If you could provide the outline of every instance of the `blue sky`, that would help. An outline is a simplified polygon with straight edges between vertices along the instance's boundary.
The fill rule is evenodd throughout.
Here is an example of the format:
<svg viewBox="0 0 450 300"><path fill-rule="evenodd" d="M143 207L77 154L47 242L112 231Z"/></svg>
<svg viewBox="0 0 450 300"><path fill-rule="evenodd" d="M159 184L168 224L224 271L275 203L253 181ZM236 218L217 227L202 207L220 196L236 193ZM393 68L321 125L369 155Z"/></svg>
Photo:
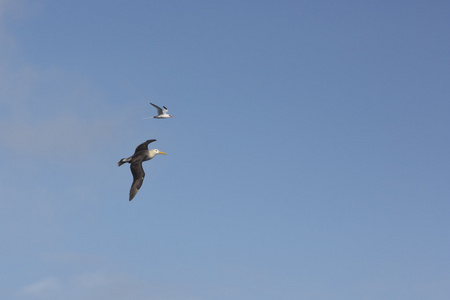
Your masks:
<svg viewBox="0 0 450 300"><path fill-rule="evenodd" d="M449 116L450 76L449 3L445 1L232 1L53 1L0 0L0 174L1 248L0 293L3 299L84 299L200 299L315 299L320 300L377 299L447 299L450 292L450 209ZM130 155L139 143L156 137L155 147L168 153L143 164L147 175L141 189L132 202L127 201L132 178L128 166L116 167L117 160ZM167 106L174 118L167 120L144 119L155 114L149 102Z"/></svg>

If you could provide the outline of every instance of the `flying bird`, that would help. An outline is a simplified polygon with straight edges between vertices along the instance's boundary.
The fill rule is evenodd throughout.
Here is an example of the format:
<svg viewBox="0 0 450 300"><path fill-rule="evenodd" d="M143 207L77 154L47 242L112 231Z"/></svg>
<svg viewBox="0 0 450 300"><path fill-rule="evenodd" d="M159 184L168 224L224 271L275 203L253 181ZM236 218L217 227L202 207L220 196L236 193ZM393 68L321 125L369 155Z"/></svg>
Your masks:
<svg viewBox="0 0 450 300"><path fill-rule="evenodd" d="M148 150L148 145L157 139L152 139L144 142L137 146L133 155L127 158L123 158L117 163L119 167L120 166L125 163L130 163L130 167L133 178L133 182L129 194L129 202L133 199L142 185L145 175L142 165L143 162L151 159L160 154L166 155L166 153L161 151L157 149Z"/></svg>
<svg viewBox="0 0 450 300"><path fill-rule="evenodd" d="M167 114L168 109L164 106L163 105L163 109L156 105L152 103L149 103L157 109L158 114L157 116L149 117L150 118L164 119L174 117L171 115ZM144 118L147 119L149 118Z"/></svg>

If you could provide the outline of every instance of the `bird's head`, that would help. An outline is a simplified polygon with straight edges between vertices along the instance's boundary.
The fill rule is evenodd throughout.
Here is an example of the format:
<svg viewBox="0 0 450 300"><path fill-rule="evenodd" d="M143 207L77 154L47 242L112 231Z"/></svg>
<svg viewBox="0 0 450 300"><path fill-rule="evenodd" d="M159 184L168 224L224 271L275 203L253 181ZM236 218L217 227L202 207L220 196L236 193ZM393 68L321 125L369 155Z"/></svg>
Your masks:
<svg viewBox="0 0 450 300"><path fill-rule="evenodd" d="M150 151L150 156L153 157L157 155L157 154L161 154L166 155L166 153L161 151L157 149L153 149L151 150Z"/></svg>

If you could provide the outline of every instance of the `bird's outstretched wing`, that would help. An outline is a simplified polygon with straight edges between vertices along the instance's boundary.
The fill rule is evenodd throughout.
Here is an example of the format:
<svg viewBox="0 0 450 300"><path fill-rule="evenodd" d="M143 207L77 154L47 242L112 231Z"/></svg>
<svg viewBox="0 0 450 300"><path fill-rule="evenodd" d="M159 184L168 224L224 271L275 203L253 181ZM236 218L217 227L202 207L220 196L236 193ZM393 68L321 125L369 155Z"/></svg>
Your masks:
<svg viewBox="0 0 450 300"><path fill-rule="evenodd" d="M164 106L163 107L163 112L164 114L167 113L168 109Z"/></svg>
<svg viewBox="0 0 450 300"><path fill-rule="evenodd" d="M149 103L156 108L158 112L158 116L159 115L163 114L163 110L158 106L152 103Z"/></svg>
<svg viewBox="0 0 450 300"><path fill-rule="evenodd" d="M139 151L148 150L148 144L152 143L153 142L157 140L155 139L151 139L149 140L148 140L144 142L137 146L134 153L135 153L135 154L139 152Z"/></svg>
<svg viewBox="0 0 450 300"><path fill-rule="evenodd" d="M139 190L142 185L145 175L145 173L142 166L142 160L137 160L139 161L132 162L130 166L131 171L133 176L133 182L130 189L129 196L129 201L131 201L135 196Z"/></svg>

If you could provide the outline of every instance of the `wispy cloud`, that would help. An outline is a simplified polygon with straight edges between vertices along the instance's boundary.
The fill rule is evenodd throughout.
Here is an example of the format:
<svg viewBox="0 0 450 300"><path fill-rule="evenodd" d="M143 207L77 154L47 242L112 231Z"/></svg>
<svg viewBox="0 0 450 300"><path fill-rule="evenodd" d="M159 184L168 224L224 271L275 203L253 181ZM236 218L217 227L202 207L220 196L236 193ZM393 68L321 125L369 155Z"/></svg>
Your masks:
<svg viewBox="0 0 450 300"><path fill-rule="evenodd" d="M108 273L99 271L97 272L87 273L76 276L72 278L71 283L76 286L88 288L92 288L103 287L120 284L128 281L129 279L128 277L122 274L118 274Z"/></svg>
<svg viewBox="0 0 450 300"><path fill-rule="evenodd" d="M17 295L20 296L38 296L50 291L55 291L61 288L61 286L60 281L53 277L49 277L49 278L42 279L34 283L25 286L18 291Z"/></svg>
<svg viewBox="0 0 450 300"><path fill-rule="evenodd" d="M21 63L10 65L6 62L7 57L0 55L0 126L2 130L0 134L0 146L5 150L21 155L28 153L32 149L34 155L58 159L70 157L74 159L80 158L100 145L106 140L112 138L117 121L103 113L107 105L99 89L77 76L55 69L42 69Z"/></svg>
<svg viewBox="0 0 450 300"><path fill-rule="evenodd" d="M153 282L146 280L120 272L99 271L81 273L64 278L57 278L51 277L40 280L21 288L15 293L15 297L19 299L43 299L48 300L59 299L76 300L80 299L89 300L106 299L113 300L128 299L141 300L182 299L186 300L199 299L207 299L204 297L196 297L194 292L188 286L181 284L162 282Z"/></svg>
<svg viewBox="0 0 450 300"><path fill-rule="evenodd" d="M19 297L32 297L51 296L62 296L68 292L75 293L80 292L84 293L98 289L112 289L114 286L126 284L130 279L123 275L98 271L96 272L91 272L79 274L64 280L64 279L52 277L48 277L27 285L19 289L15 294Z"/></svg>
<svg viewBox="0 0 450 300"><path fill-rule="evenodd" d="M73 116L61 116L55 118L39 122L35 124L31 124L23 122L0 122L0 127L4 129L0 134L0 145L4 148L16 154L22 154L32 153L33 157L65 160L70 158L70 160L82 158L96 148L103 144L106 139L111 138L113 131L113 124L107 121L95 121L85 122Z"/></svg>
<svg viewBox="0 0 450 300"><path fill-rule="evenodd" d="M90 265L94 265L103 263L107 260L104 256L92 254L83 253L69 252L46 252L41 254L41 258L47 262L54 263L63 264L72 263L77 264L81 264L85 263Z"/></svg>
<svg viewBox="0 0 450 300"><path fill-rule="evenodd" d="M103 144L107 140L113 137L118 121L106 113L108 102L105 98L101 89L85 79L81 75L67 72L55 66L36 66L21 57L19 48L14 38L6 29L4 19L6 14L15 10L19 11L25 9L13 8L20 4L12 4L16 1L0 0L0 56L0 129L0 149L14 155L24 155L32 149L33 154L45 158L66 160L69 156L72 160L81 159Z"/></svg>
<svg viewBox="0 0 450 300"><path fill-rule="evenodd" d="M122 297L128 295L138 295L144 290L148 292L146 285L139 284L140 281L123 274L100 271L83 273L69 277L65 279L52 277L45 278L20 288L15 294L16 298L25 299L31 298L34 299L87 299L123 299ZM152 299L148 297L144 299ZM139 292L136 294L136 289ZM138 297L137 299L143 299Z"/></svg>

